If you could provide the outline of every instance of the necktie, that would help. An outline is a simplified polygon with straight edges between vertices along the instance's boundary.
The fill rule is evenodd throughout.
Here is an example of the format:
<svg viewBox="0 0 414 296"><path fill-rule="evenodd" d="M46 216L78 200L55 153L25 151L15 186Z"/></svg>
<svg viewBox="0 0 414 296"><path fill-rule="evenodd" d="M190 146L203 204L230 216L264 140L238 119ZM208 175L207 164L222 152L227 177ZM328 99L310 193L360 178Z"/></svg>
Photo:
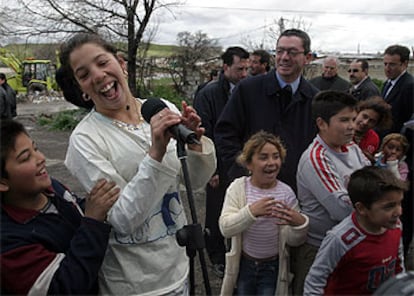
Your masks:
<svg viewBox="0 0 414 296"><path fill-rule="evenodd" d="M282 89L281 96L281 102L282 110L285 110L289 104L291 100L292 96L292 89L290 85L288 84Z"/></svg>
<svg viewBox="0 0 414 296"><path fill-rule="evenodd" d="M382 93L382 97L385 99L391 86L392 86L392 84L390 80L387 80L387 81L383 89Z"/></svg>

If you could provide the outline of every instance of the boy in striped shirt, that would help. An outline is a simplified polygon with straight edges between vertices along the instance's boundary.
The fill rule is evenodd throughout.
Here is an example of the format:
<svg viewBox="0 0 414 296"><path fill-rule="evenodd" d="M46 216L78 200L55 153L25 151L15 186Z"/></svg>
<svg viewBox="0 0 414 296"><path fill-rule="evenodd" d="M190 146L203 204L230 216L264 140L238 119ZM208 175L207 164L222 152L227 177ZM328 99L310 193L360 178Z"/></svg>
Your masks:
<svg viewBox="0 0 414 296"><path fill-rule="evenodd" d="M325 91L319 93L314 99L312 106L312 116L318 129L318 133L312 142L302 155L298 165L297 176L298 199L303 213L309 217L309 229L306 243L295 250L294 259L292 269L296 272L293 287L295 295L302 294L304 280L313 262L320 245L328 230L340 222L352 212L352 205L346 188L351 174L356 170L371 164L359 147L352 141L354 134L353 122L356 116L356 99L349 94L336 91Z"/></svg>

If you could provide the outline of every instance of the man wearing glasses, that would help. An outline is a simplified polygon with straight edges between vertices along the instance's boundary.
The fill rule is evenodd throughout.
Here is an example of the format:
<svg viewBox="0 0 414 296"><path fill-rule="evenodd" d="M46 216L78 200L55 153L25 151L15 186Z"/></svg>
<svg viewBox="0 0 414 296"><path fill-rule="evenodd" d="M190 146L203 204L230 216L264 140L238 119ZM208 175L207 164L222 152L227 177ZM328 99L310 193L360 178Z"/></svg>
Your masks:
<svg viewBox="0 0 414 296"><path fill-rule="evenodd" d="M302 73L304 66L310 61L312 54L310 47L311 42L307 33L296 29L290 29L283 32L277 40L275 69L271 70L267 74L250 77L243 80L236 86L216 125L215 132L215 141L217 152L231 180L249 173L236 163L235 159L242 149L244 143L251 135L260 130L270 132L280 137L287 149L288 153L279 176L281 180L289 185L296 193L296 174L297 166L300 156L312 140L316 132L311 116L311 106L312 98L319 91L303 78Z"/></svg>
<svg viewBox="0 0 414 296"><path fill-rule="evenodd" d="M365 100L373 96L379 96L380 92L378 88L372 81L368 75L368 68L369 66L367 60L363 59L357 59L351 62L350 66L348 70L349 75L349 79L352 85L350 92L358 101Z"/></svg>
<svg viewBox="0 0 414 296"><path fill-rule="evenodd" d="M276 47L275 68L264 75L253 76L242 80L235 88L216 125L215 132L215 143L218 154L231 180L249 173L236 163L235 159L239 155L246 140L257 131L263 130L274 134L280 137L288 152L279 174L278 179L287 184L296 192L296 172L300 156L306 149L316 134L316 129L312 118L311 109L312 99L319 90L310 84L302 75L304 66L309 63L312 57L310 37L305 32L295 29L290 29L283 32L278 39ZM293 273L296 266L292 266Z"/></svg>

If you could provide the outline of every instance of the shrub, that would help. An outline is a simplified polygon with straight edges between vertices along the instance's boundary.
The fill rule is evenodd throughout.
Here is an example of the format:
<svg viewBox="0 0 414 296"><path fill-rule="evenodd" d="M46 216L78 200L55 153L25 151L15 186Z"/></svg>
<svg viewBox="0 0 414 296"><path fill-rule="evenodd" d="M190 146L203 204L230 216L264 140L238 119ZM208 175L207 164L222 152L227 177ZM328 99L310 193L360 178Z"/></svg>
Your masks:
<svg viewBox="0 0 414 296"><path fill-rule="evenodd" d="M141 85L137 85L138 92L138 97L145 98L161 98L165 99L169 101L177 106L177 108L181 110L181 101L185 101L189 104L188 100L177 92L172 84L164 82L165 83L153 83L151 89L148 89Z"/></svg>
<svg viewBox="0 0 414 296"><path fill-rule="evenodd" d="M41 115L38 119L38 123L43 126L47 126L51 130L59 130L64 131L73 130L79 122L86 114L88 111L82 108L83 109L69 110L60 112L55 114L51 116Z"/></svg>
<svg viewBox="0 0 414 296"><path fill-rule="evenodd" d="M376 78L373 78L371 79L374 84L378 87L380 91L382 90L384 83L385 82L381 80Z"/></svg>
<svg viewBox="0 0 414 296"><path fill-rule="evenodd" d="M154 87L150 95L151 97L162 98L163 98L171 102L176 105L180 110L181 108L181 101L186 99L182 96L177 93L172 85L169 85L165 84L163 85L158 85Z"/></svg>

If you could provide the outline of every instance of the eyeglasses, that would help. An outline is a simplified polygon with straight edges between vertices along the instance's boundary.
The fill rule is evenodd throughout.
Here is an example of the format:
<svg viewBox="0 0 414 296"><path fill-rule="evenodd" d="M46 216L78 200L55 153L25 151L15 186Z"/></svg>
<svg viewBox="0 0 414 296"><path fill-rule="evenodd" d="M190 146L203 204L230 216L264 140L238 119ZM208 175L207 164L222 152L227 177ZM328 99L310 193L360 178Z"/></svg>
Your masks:
<svg viewBox="0 0 414 296"><path fill-rule="evenodd" d="M300 54L302 54L305 52L303 51L298 51L294 49L278 48L276 48L276 55L281 56L286 52L290 57L295 57Z"/></svg>
<svg viewBox="0 0 414 296"><path fill-rule="evenodd" d="M357 73L361 70L357 69L348 69L348 73L352 73L350 72L355 73Z"/></svg>

